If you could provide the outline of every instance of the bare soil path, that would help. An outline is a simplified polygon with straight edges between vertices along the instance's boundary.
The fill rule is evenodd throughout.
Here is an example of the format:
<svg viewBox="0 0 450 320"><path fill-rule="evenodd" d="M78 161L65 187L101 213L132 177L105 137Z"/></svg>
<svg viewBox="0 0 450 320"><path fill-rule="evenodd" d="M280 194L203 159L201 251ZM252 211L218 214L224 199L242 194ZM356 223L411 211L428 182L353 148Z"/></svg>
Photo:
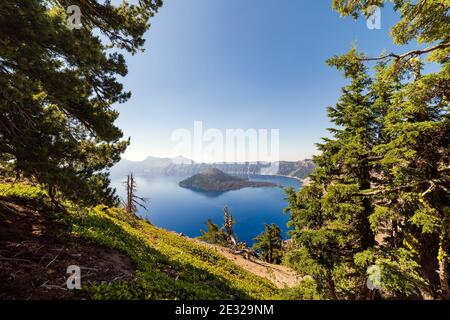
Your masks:
<svg viewBox="0 0 450 320"><path fill-rule="evenodd" d="M252 273L265 278L274 283L278 288L293 287L299 283L303 279L292 269L285 266L272 264L259 260L253 257L249 259L240 254L235 254L231 249L220 246L208 244L201 241L202 244L209 246L214 249L225 257L244 269Z"/></svg>

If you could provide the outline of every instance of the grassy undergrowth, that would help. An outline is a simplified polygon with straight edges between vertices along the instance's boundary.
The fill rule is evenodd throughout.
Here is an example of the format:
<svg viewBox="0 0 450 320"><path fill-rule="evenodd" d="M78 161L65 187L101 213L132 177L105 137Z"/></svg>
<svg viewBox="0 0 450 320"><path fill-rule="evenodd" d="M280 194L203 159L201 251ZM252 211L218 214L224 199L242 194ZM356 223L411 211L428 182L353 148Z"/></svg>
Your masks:
<svg viewBox="0 0 450 320"><path fill-rule="evenodd" d="M189 239L156 227L143 220L128 214L123 209L102 206L86 209L81 209L67 203L68 213L59 215L59 219L70 226L71 232L75 235L89 239L93 242L123 251L134 261L137 271L137 279L131 282L116 282L108 284L99 284L87 288L92 298L97 299L272 299L277 298L277 290L271 282L248 272L239 267L212 249ZM37 187L18 184L13 186L6 184L0 184L0 196L27 200L38 201L42 204L48 203L45 192Z"/></svg>

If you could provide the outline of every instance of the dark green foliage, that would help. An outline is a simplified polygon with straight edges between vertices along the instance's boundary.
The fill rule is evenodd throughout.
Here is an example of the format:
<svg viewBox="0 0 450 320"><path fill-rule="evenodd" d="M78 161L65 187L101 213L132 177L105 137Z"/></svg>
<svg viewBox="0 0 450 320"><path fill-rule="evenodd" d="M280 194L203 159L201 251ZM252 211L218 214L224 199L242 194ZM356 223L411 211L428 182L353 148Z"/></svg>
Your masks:
<svg viewBox="0 0 450 320"><path fill-rule="evenodd" d="M282 292L281 298L287 300L320 300L324 298L318 291L317 285L314 279L310 277L305 277L298 285L292 288L285 288Z"/></svg>
<svg viewBox="0 0 450 320"><path fill-rule="evenodd" d="M327 62L342 71L350 83L342 89L342 95L336 105L328 109L328 114L335 127L330 129L332 136L318 145L321 154L313 159L318 166L311 178L311 184L296 193L293 189L287 190L295 250L286 259L298 270L314 278L317 290L326 298L399 298L409 296L427 298L450 298L448 270L449 264L450 204L450 148L449 144L450 124L449 114L450 98L450 29L449 2L444 0L422 1L394 0L395 8L400 14L400 20L391 31L394 42L403 45L415 40L429 46L400 54L392 53L371 59L353 49L345 55L334 57ZM333 0L333 6L342 16L369 16L369 5L382 5L385 1L357 1ZM382 289L375 294L366 285L367 269L374 265L380 269ZM423 74L424 56L439 67L435 73ZM367 67L367 60L377 61L372 73Z"/></svg>
<svg viewBox="0 0 450 320"><path fill-rule="evenodd" d="M265 223L265 231L255 238L255 242L253 246L259 257L264 261L277 264L281 263L283 255L283 249L282 251L283 242L281 233L281 229L275 224L269 225Z"/></svg>
<svg viewBox="0 0 450 320"><path fill-rule="evenodd" d="M128 74L124 58L117 50L122 49L134 53L141 49L144 43L143 35L150 25L148 21L162 4L160 0L142 0L137 6L125 3L115 6L108 1L101 3L94 0L43 0L2 0L0 4L0 152L1 170L5 168L5 161L9 159L7 171L38 181L47 187L52 198L60 191L68 198L91 203L112 203L118 201L109 187L108 174L104 171L118 161L129 142L122 139L122 131L113 124L119 114L111 107L116 103L123 103L130 97L130 93L124 91L117 78ZM79 5L82 15L82 28L70 30L66 24L66 8L70 5Z"/></svg>
<svg viewBox="0 0 450 320"><path fill-rule="evenodd" d="M224 246L231 246L236 247L237 244L236 235L234 234L233 227L235 223L231 210L226 205L223 210L224 212L224 222L221 228L210 219L206 223L207 231L201 230L200 231L203 235L199 238L204 241L212 244L216 244Z"/></svg>
<svg viewBox="0 0 450 320"><path fill-rule="evenodd" d="M355 195L370 187L370 175L373 165L370 159L372 155L371 148L376 139L375 128L371 125L375 116L367 92L371 82L366 73L366 67L359 61L360 57L353 48L347 55L330 59L329 64L344 72L345 76L350 78L350 84L342 89L343 94L336 106L327 108L329 116L338 128L330 129L335 139L325 139L323 143L318 145L321 155L314 158L319 167L312 176L312 184L303 188L297 195L291 188L287 192L290 205L287 211L291 213L291 224L294 228L292 235L296 243L302 247L303 260L310 261L309 275L314 275L318 282L324 283L324 289L330 298L357 298L365 282L364 273L358 274L353 259L354 255L374 246L374 237L368 220L372 207L367 199ZM343 286L338 285L339 279L345 280Z"/></svg>

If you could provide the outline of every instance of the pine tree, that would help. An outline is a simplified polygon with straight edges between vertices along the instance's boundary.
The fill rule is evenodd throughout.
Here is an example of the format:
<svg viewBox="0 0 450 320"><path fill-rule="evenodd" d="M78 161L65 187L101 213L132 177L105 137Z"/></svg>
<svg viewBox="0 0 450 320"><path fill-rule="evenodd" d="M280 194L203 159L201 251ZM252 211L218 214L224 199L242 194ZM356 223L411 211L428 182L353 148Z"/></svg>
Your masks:
<svg viewBox="0 0 450 320"><path fill-rule="evenodd" d="M159 0L141 0L137 6L125 2L113 6L110 1L100 2L93 0L1 0L0 5L0 160L3 165L8 160L9 173L37 181L46 186L52 199L60 192L67 198L88 204L104 203L108 204L117 203L117 198L109 185L107 169L120 159L120 155L128 145L128 141L123 139L121 130L113 124L119 114L111 107L117 103L124 103L130 96L116 78L127 75L127 69L122 51L134 53L142 49L144 42L143 35L149 27L149 20L163 3ZM82 29L70 29L67 24L67 8L71 5L78 5L81 11Z"/></svg>
<svg viewBox="0 0 450 320"><path fill-rule="evenodd" d="M227 237L221 228L210 219L208 219L205 225L206 225L206 231L202 230L200 230L201 233L200 240L204 241L211 244L216 244L224 246L228 245L227 241Z"/></svg>
<svg viewBox="0 0 450 320"><path fill-rule="evenodd" d="M226 205L223 209L224 217L224 223L220 228L209 218L206 223L207 231L200 230L202 236L200 237L203 241L214 244L218 244L224 246L230 246L234 248L241 244L237 242L236 236L233 229L235 222L233 218L232 211Z"/></svg>
<svg viewBox="0 0 450 320"><path fill-rule="evenodd" d="M261 259L269 263L273 263L277 264L281 263L283 255L282 245L283 245L281 230L276 224L269 225L265 223L265 231L255 238L255 242L253 247L256 251Z"/></svg>
<svg viewBox="0 0 450 320"><path fill-rule="evenodd" d="M342 96L334 107L328 107L328 115L336 127L329 129L333 136L317 146L322 153L313 159L319 167L312 177L312 185L303 188L297 195L293 190L288 191L289 206L286 210L291 213L291 225L295 227L291 234L298 245L305 258L311 261L311 265L317 266L307 271L313 274L317 280L326 284L325 289L330 298L357 298L368 295L365 285L365 270L358 267L355 263L355 255L373 247L375 243L374 235L370 227L369 217L373 211L373 207L369 199L360 194L371 187L371 173L374 165L372 148L377 138L377 127L373 125L376 114L369 91L371 80L367 73L367 69L360 60L361 56L353 48L348 54L330 59L329 64L344 72L345 77L351 82L342 89Z"/></svg>
<svg viewBox="0 0 450 320"><path fill-rule="evenodd" d="M414 248L416 253L414 259L420 266L420 275L426 280L428 295L432 297L450 298L448 272L449 228L449 185L449 141L450 125L449 120L450 64L449 60L450 46L450 3L445 0L411 2L404 0L395 0L395 9L401 13L401 20L390 30L395 44L404 45L416 41L427 46L399 54L395 53L383 54L379 57L363 59L381 61L385 64L384 70L378 71L389 81L396 82L401 81L401 86L391 93L391 103L384 118L383 135L388 139L375 148L375 152L381 157L380 180L373 187L374 202L381 204L371 220L391 222L393 231L397 238L397 247L406 242L402 249ZM334 6L341 14L348 15L368 14L368 3L361 1L349 2L341 0L334 0ZM437 71L422 75L423 65L429 61L438 65ZM382 5L385 1L378 1L374 4ZM428 296L422 289L422 296Z"/></svg>
<svg viewBox="0 0 450 320"><path fill-rule="evenodd" d="M449 298L448 259L450 227L449 223L450 183L449 149L450 31L449 2L444 0L411 2L406 0L394 0L395 8L402 16L390 33L397 44L404 45L414 40L430 46L402 53L384 53L374 58L359 54L354 50L345 55L333 58L328 62L342 71L351 83L343 89L343 94L336 106L329 109L329 116L336 126L330 130L334 137L319 145L321 154L313 159L320 166L311 177L312 183L298 192L288 189L290 224L294 229L292 234L296 248L287 258L301 273L312 275L320 294L330 298L373 298L362 281L367 278L367 270L377 270L370 265L375 265L380 269L382 286L377 295L384 297L416 296ZM341 14L355 17L371 15L370 5L383 5L385 1L357 1L333 0L333 6ZM422 75L425 54L428 61L440 65L440 70ZM373 77L369 77L366 65L368 61L377 61Z"/></svg>

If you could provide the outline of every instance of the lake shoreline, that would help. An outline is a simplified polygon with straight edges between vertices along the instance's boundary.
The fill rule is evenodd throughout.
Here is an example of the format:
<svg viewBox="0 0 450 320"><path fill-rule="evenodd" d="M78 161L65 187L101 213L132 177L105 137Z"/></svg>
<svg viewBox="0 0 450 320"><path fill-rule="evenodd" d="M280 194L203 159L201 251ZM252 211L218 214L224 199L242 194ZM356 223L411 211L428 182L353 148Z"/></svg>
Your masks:
<svg viewBox="0 0 450 320"><path fill-rule="evenodd" d="M293 179L301 183L301 186L306 186L310 183L310 179L309 176L305 178L299 178L294 176L282 175L279 174L275 175L270 175L256 174L250 176L256 176L273 177L280 177Z"/></svg>

